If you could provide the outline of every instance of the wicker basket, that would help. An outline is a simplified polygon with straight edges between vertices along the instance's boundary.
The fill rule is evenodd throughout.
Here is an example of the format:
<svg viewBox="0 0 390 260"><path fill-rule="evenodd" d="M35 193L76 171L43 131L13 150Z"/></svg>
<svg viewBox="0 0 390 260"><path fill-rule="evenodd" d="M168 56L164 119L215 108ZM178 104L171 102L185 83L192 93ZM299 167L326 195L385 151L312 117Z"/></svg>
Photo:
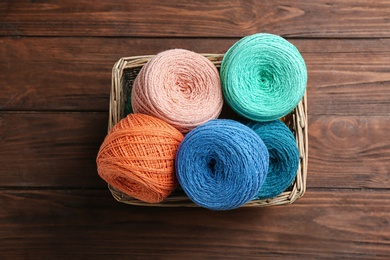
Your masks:
<svg viewBox="0 0 390 260"><path fill-rule="evenodd" d="M252 200L241 207L259 207L280 205L293 203L294 201L303 196L306 188L307 165L308 159L308 141L306 93L301 101L291 114L282 119L295 135L300 154L300 162L296 178L290 187L284 192L275 198L262 200ZM119 121L125 116L125 105L128 97L130 96L132 84L140 70L153 56L137 56L121 58L115 64L112 71L112 86L110 96L109 120L108 127L108 132ZM129 196L116 189L108 184L109 189L116 200L127 204L148 206L183 207L196 207L197 205L190 200L183 191L179 188L166 198L163 202L156 204L145 203ZM201 54L211 61L219 68L224 54Z"/></svg>

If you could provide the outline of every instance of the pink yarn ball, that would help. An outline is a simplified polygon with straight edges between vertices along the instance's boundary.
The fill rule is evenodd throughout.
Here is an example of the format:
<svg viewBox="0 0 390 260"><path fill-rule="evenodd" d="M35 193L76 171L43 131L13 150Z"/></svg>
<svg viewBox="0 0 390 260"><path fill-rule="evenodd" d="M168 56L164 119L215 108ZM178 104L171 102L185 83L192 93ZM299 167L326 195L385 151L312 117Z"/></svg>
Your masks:
<svg viewBox="0 0 390 260"><path fill-rule="evenodd" d="M150 115L162 119L176 128L183 133L188 132L197 126L218 117L221 112L223 103L223 97L219 74L218 70L212 62L200 54L190 51L182 49L172 49L160 53L153 57L141 70L135 80L132 90L132 106L134 113L141 113Z"/></svg>

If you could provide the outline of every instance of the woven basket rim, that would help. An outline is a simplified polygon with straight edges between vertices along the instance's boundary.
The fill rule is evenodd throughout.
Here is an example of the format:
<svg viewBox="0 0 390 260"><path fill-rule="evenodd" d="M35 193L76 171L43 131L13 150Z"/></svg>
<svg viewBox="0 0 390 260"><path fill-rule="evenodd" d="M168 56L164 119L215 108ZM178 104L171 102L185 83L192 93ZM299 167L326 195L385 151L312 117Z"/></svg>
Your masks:
<svg viewBox="0 0 390 260"><path fill-rule="evenodd" d="M306 185L308 162L308 130L307 107L307 93L305 92L304 96L297 106L291 114L292 118L293 130L299 151L300 155L300 162L296 177L290 189L271 199L253 200L240 207L259 207L283 205L291 204L303 196L306 190ZM126 102L126 89L123 89L122 79L125 71L133 71L138 70L156 55L142 55L120 58L114 65L112 71L112 77L109 107L109 114L108 131L110 131L114 125L122 119L124 114L124 102ZM173 193L160 203L148 203L138 200L127 195L110 185L107 185L113 197L119 202L133 205L165 207L200 207L194 203L183 193L181 194ZM208 59L218 68L220 67L224 54L203 53L202 55Z"/></svg>

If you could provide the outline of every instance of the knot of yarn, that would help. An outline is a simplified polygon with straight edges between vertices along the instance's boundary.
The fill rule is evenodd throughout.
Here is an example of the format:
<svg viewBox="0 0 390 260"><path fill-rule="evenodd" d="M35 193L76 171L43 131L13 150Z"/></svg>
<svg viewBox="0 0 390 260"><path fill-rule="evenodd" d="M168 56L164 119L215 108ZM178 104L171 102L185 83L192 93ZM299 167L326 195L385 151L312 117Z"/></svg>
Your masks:
<svg viewBox="0 0 390 260"><path fill-rule="evenodd" d="M240 115L255 121L271 121L285 116L295 108L305 93L307 81L307 72L305 63L300 53L297 48L286 40L279 36L270 34L260 33L242 38L231 47L224 56L221 66L221 79L224 97L227 103Z"/></svg>
<svg viewBox="0 0 390 260"><path fill-rule="evenodd" d="M184 137L178 130L161 120L147 115L139 114L130 114L115 125L106 137L100 148L96 161L99 175L110 185L128 195L145 202L154 203L160 202L172 192L177 185L174 167L174 161L176 153L180 143Z"/></svg>
<svg viewBox="0 0 390 260"><path fill-rule="evenodd" d="M191 51L180 49L172 49L160 53L153 57L141 70L137 76L133 85L131 97L132 107L134 112L148 114L164 120L176 128L184 134L199 125L211 119L217 118L221 112L223 103L223 97L220 80L219 73L214 64L202 55Z"/></svg>
<svg viewBox="0 0 390 260"><path fill-rule="evenodd" d="M186 135L177 152L176 159L176 174L179 182L184 191L192 201L201 206L209 209L218 210L225 210L237 208L251 200L261 188L268 170L268 152L266 146L258 135L248 127L235 121L227 119L214 119L196 128Z"/></svg>
<svg viewBox="0 0 390 260"><path fill-rule="evenodd" d="M260 189L256 197L258 199L264 199L276 197L288 188L291 184L296 176L299 165L299 153L295 138L289 128L280 120L274 120L274 121L259 123L261 122L250 122L244 123L260 136L267 148L269 153L269 166L267 175L264 183Z"/></svg>

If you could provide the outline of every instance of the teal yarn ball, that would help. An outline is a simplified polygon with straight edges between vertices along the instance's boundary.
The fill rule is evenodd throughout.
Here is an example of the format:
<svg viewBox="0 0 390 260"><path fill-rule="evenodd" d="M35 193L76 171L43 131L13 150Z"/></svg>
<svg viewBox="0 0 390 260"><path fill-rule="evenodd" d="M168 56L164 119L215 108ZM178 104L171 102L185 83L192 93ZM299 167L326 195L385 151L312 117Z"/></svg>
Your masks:
<svg viewBox="0 0 390 260"><path fill-rule="evenodd" d="M291 185L297 174L299 166L299 158L300 160L299 151L294 136L289 128L280 120L275 120L268 122L250 122L244 123L249 127L255 131L264 142L268 150L269 156L269 166L267 176L264 183L255 198L256 199L266 199L275 197L282 193Z"/></svg>
<svg viewBox="0 0 390 260"><path fill-rule="evenodd" d="M226 53L222 61L220 72L221 79L224 97L226 101L232 109L242 116L255 121L271 121L282 117L288 114L295 108L302 98L306 90L307 78L307 69L303 58L295 46L283 38L277 35L262 33L247 36L235 43Z"/></svg>
<svg viewBox="0 0 390 260"><path fill-rule="evenodd" d="M237 208L253 199L260 189L264 181L268 171L269 157L267 148L262 140L255 132L245 125L235 121L227 119L213 119L195 128L187 134L178 149L175 162L177 179L182 188L187 195L193 202L202 207L213 210L228 210Z"/></svg>

